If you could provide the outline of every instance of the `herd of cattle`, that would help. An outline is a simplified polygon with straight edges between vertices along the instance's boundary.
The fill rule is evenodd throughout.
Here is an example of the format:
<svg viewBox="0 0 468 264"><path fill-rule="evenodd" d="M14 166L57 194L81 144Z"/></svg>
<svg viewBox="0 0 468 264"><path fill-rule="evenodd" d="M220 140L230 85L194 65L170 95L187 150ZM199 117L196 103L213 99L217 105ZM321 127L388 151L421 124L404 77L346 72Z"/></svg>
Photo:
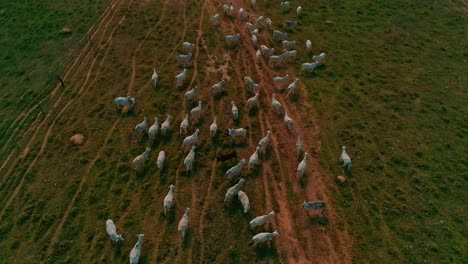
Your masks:
<svg viewBox="0 0 468 264"><path fill-rule="evenodd" d="M245 22L245 28L251 35L252 45L257 48L259 29L271 29L273 25L271 19L260 16L252 23L250 14L243 8L238 9L236 18L236 10L233 6L223 5L224 15ZM286 41L289 33L273 30L273 40L280 40L284 52L279 55L274 55L275 49L261 44L256 53L257 59L262 55L269 57L269 63L278 64L289 58L295 58L297 51L292 49L296 46L296 41ZM244 159L240 160L238 164L226 171L225 176L229 180L239 175L246 163L249 171L258 162L259 154L264 152L270 142L271 131L267 131L266 135L260 140L254 152L250 157L248 162ZM147 118L135 126L134 132L139 136L146 134L151 141L155 139L159 131L163 137L170 129L174 117L168 114L165 120L159 127L159 121L156 116L152 125L148 127ZM244 213L248 212L250 204L247 194L241 190L246 180L241 177L236 184L227 190L224 201L229 204L236 195L242 205ZM195 157L195 151L200 131L197 127L194 133L184 138L181 148L191 147L183 162L187 173L191 170ZM180 125L180 134L186 135L190 122L197 123L202 113L202 101L199 101L197 106L191 110L190 114L186 114ZM246 106L249 110L257 105L257 101L259 97L260 85L254 81L247 75L244 79L246 85L255 95L247 100ZM301 135L299 135L296 142L297 157L304 155L297 168L297 174L298 179L303 176L306 170L308 153L303 150ZM279 114L284 113L284 123L290 131L294 122L273 94L271 105L273 110ZM191 51L195 48L195 44L183 41L182 48L187 54L181 54L176 57L177 61L185 66L193 59ZM128 96L115 98L114 103L118 109L126 108L131 110L136 104L136 99ZM270 213L256 217L250 221L250 228L253 232L257 226L261 226L277 214L272 210ZM124 241L122 235L117 233L115 223L109 219L106 223L106 231L113 242ZM279 235L278 231L257 233L252 239L253 245L270 240ZM138 240L130 254L130 263L138 263L144 235L139 233ZM183 241L189 223L190 209L187 207L178 225L178 229ZM135 170L140 170L148 159L151 149L147 146L145 151L134 159L132 163ZM312 62L303 63L301 69L311 71L325 59L325 53L312 56ZM174 185L169 185L169 191L163 201L164 215L172 207L174 200ZM307 210L315 210L322 213L326 206L325 202L321 201L304 202L302 207ZM245 137L247 132L246 128L228 128L228 135L232 137ZM241 35L239 33L224 37L228 47L239 42ZM185 81L188 71L185 67L182 72L174 77L177 86L181 86ZM289 73L284 76L274 77L272 83L276 86L288 83L289 79ZM340 160L343 161L345 167L349 170L351 165L351 160L343 146ZM184 97L188 101L194 99L199 91L196 86L185 93ZM162 169L166 158L166 153L160 150L156 163L158 168ZM216 136L218 129L216 115L209 127L211 137ZM289 84L286 90L287 95L292 94L300 82L298 77L293 82ZM217 93L222 90L226 80L222 80L212 86L212 93ZM231 101L231 109L234 121L238 119L239 111L234 101ZM155 68L151 77L153 88L157 87L159 77ZM237 153L233 152L217 157L218 161L237 157ZM215 14L211 20L213 25L221 25L221 14ZM287 27L297 27L297 21L286 20L283 24ZM281 2L281 8L290 9L290 2ZM311 40L306 40L306 50L310 51L312 47ZM296 10L298 17L303 13L300 5ZM252 7L256 4L256 0L251 0Z"/></svg>

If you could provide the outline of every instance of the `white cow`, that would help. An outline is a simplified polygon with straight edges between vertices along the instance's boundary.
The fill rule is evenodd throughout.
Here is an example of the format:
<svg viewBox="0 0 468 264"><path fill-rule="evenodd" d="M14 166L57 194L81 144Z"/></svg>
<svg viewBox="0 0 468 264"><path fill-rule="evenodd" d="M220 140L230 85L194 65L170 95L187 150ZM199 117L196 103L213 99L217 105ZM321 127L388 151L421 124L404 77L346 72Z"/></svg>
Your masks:
<svg viewBox="0 0 468 264"><path fill-rule="evenodd" d="M254 47L257 47L257 35L252 34L251 36L251 40Z"/></svg>
<svg viewBox="0 0 468 264"><path fill-rule="evenodd" d="M211 19L212 25L219 25L220 23L220 16L219 14L215 14Z"/></svg>
<svg viewBox="0 0 468 264"><path fill-rule="evenodd" d="M286 76L278 76L273 78L273 81L274 85L278 86L282 84L285 84L289 79L289 74L284 75Z"/></svg>
<svg viewBox="0 0 468 264"><path fill-rule="evenodd" d="M248 110L249 110L254 106L256 105L258 100L259 94L260 93L256 93L255 96L252 97L248 99L246 105Z"/></svg>
<svg viewBox="0 0 468 264"><path fill-rule="evenodd" d="M300 16L302 13L302 6L298 6L296 10L297 15Z"/></svg>
<svg viewBox="0 0 468 264"><path fill-rule="evenodd" d="M198 106L192 109L190 113L192 121L193 120L198 120L200 118L202 110L202 101L199 101L198 104Z"/></svg>
<svg viewBox="0 0 468 264"><path fill-rule="evenodd" d="M224 202L231 202L233 197L238 194L238 193L243 186L246 179L240 178L239 182L233 186L228 189L225 196Z"/></svg>
<svg viewBox="0 0 468 264"><path fill-rule="evenodd" d="M258 159L258 155L260 147L258 146L257 145L255 152L250 156L248 166L248 170L250 170L250 168L251 168L257 163Z"/></svg>
<svg viewBox="0 0 468 264"><path fill-rule="evenodd" d="M280 40L284 40L288 37L288 33L279 31L280 30L274 30L273 35L273 39Z"/></svg>
<svg viewBox="0 0 468 264"><path fill-rule="evenodd" d="M308 63L306 62L304 63L302 63L301 67L301 71L306 70L310 72L313 71L318 64L317 62Z"/></svg>
<svg viewBox="0 0 468 264"><path fill-rule="evenodd" d="M237 43L240 37L240 34L238 33L234 35L229 35L225 37L226 42L229 47L230 44Z"/></svg>
<svg viewBox="0 0 468 264"><path fill-rule="evenodd" d="M188 171L193 167L193 163L195 156L195 151L196 147L194 146L193 145L190 151L184 160L184 165L186 169L186 174L188 174Z"/></svg>
<svg viewBox="0 0 468 264"><path fill-rule="evenodd" d="M230 168L225 174L225 175L227 179L231 179L236 176L239 175L242 169L246 162L245 158L244 160L243 158L238 164Z"/></svg>
<svg viewBox="0 0 468 264"><path fill-rule="evenodd" d="M116 108L120 110L121 109L124 107L128 106L130 109L134 107L136 103L136 100L132 97L128 96L126 97L116 97L114 100L115 106L116 104Z"/></svg>
<svg viewBox="0 0 468 264"><path fill-rule="evenodd" d="M134 159L132 163L133 163L134 169L138 171L144 164L144 163L148 158L149 152L152 150L148 147L146 147L146 149L143 153L139 155Z"/></svg>
<svg viewBox="0 0 468 264"><path fill-rule="evenodd" d="M217 93L224 87L226 80L221 80L221 81L213 85L212 86L212 91L213 93Z"/></svg>
<svg viewBox="0 0 468 264"><path fill-rule="evenodd" d="M245 28L247 32L251 32L255 30L256 29L256 25L249 22L246 22L245 24Z"/></svg>
<svg viewBox="0 0 468 264"><path fill-rule="evenodd" d="M283 1L285 2L281 2L280 5L281 7L285 9L289 9L290 5L290 2L288 1Z"/></svg>
<svg viewBox="0 0 468 264"><path fill-rule="evenodd" d="M342 151L340 159L343 163L343 167L345 167L349 170L351 167L351 159L349 155L347 154L346 150L346 146L342 146Z"/></svg>
<svg viewBox="0 0 468 264"><path fill-rule="evenodd" d="M257 90L261 88L260 87L259 84L254 82L249 76L245 76L244 79L244 81L249 88L253 90Z"/></svg>
<svg viewBox="0 0 468 264"><path fill-rule="evenodd" d="M234 102L235 101L231 101L231 105L232 105L231 109L233 116L234 120L237 120L238 119L239 111Z"/></svg>
<svg viewBox="0 0 468 264"><path fill-rule="evenodd" d="M183 50L186 52L190 52L194 49L195 45L194 43L184 42L183 43Z"/></svg>
<svg viewBox="0 0 468 264"><path fill-rule="evenodd" d="M292 58L295 59L297 55L297 51L296 50L292 50L288 51L289 50L284 50L283 54L286 59Z"/></svg>
<svg viewBox="0 0 468 264"><path fill-rule="evenodd" d="M259 32L259 30L257 29L255 29L249 33L252 35L258 36Z"/></svg>
<svg viewBox="0 0 468 264"><path fill-rule="evenodd" d="M256 54L256 60L257 60L261 57L261 53L260 49L257 49Z"/></svg>
<svg viewBox="0 0 468 264"><path fill-rule="evenodd" d="M275 49L273 48L269 48L265 45L261 45L260 48L260 49L263 55L264 54L266 56L270 56L274 54Z"/></svg>
<svg viewBox="0 0 468 264"><path fill-rule="evenodd" d="M210 134L213 138L216 135L217 131L217 116L215 116L214 119L213 123L210 126Z"/></svg>
<svg viewBox="0 0 468 264"><path fill-rule="evenodd" d="M163 206L164 211L164 215L167 215L167 210L168 210L172 207L174 199L174 185L171 184L169 187L169 190L167 194L164 199Z"/></svg>
<svg viewBox="0 0 468 264"><path fill-rule="evenodd" d="M184 133L183 134L185 135L187 133L187 129L189 125L189 116L190 115L186 114L184 119L183 120L180 125L180 134Z"/></svg>
<svg viewBox="0 0 468 264"><path fill-rule="evenodd" d="M299 78L296 78L287 88L287 95L290 95L296 88L298 84L299 80Z"/></svg>
<svg viewBox="0 0 468 264"><path fill-rule="evenodd" d="M259 152L263 152L265 150L268 145L270 141L270 136L271 132L272 131L268 130L266 135L260 140L258 144L259 150Z"/></svg>
<svg viewBox="0 0 468 264"><path fill-rule="evenodd" d="M288 112L288 111L285 112L284 121L287 126L289 130L291 130L294 123L292 119L289 117Z"/></svg>
<svg viewBox="0 0 468 264"><path fill-rule="evenodd" d="M247 213L250 208L250 204L248 196L247 197L246 193L241 190L239 190L238 195L238 197L243 207L244 211L244 213Z"/></svg>
<svg viewBox="0 0 468 264"><path fill-rule="evenodd" d="M185 54L181 54L177 55L176 60L177 58L177 62L185 64L184 65L184 66L192 60L192 53L190 53L186 55Z"/></svg>
<svg viewBox="0 0 468 264"><path fill-rule="evenodd" d="M297 170L297 178L300 179L304 174L307 168L307 158L308 154L306 151L304 154L304 158L302 160L298 165Z"/></svg>
<svg viewBox="0 0 468 264"><path fill-rule="evenodd" d="M182 72L183 73L179 73L181 74L176 75L175 79L176 83L177 86L181 86L185 80L187 75L188 70L185 67Z"/></svg>
<svg viewBox="0 0 468 264"><path fill-rule="evenodd" d="M147 123L147 119L148 118L144 117L144 120L140 123L136 125L134 130L137 135L141 135L145 133L147 129L148 125Z"/></svg>
<svg viewBox="0 0 468 264"><path fill-rule="evenodd" d="M199 129L197 128L195 132L191 135L186 137L183 141L183 143L181 149L185 147L186 146L190 146L194 144L195 144L198 139L199 133Z"/></svg>
<svg viewBox="0 0 468 264"><path fill-rule="evenodd" d="M274 93L273 92L272 99L272 106L278 114L282 112L282 104L275 98L276 94Z"/></svg>
<svg viewBox="0 0 468 264"><path fill-rule="evenodd" d="M184 96L185 96L186 100L189 101L195 97L198 91L198 87L196 86L194 87L190 90L186 92Z"/></svg>
<svg viewBox="0 0 468 264"><path fill-rule="evenodd" d="M296 41L292 41L284 40L282 42L282 47L286 49L293 49L295 47L296 43Z"/></svg>
<svg viewBox="0 0 468 264"><path fill-rule="evenodd" d="M148 135L149 139L154 139L158 132L159 126L159 124L158 117L154 117L154 124L151 126L150 127L148 131Z"/></svg>
<svg viewBox="0 0 468 264"><path fill-rule="evenodd" d="M267 222L270 219L276 215L276 214L273 209L271 212L265 215L260 216L256 217L250 221L249 225L251 230L253 230L258 226L260 226Z"/></svg>
<svg viewBox="0 0 468 264"><path fill-rule="evenodd" d="M313 60L319 64L321 64L324 59L325 59L326 55L325 53L320 53L319 55L315 55L312 57L312 61Z"/></svg>
<svg viewBox="0 0 468 264"><path fill-rule="evenodd" d="M173 119L171 115L167 115L167 117L165 121L161 124L161 135L165 136L170 127L172 120Z"/></svg>
<svg viewBox="0 0 468 264"><path fill-rule="evenodd" d="M260 243L267 242L265 241L271 240L275 237L279 236L279 235L278 231L275 231L271 233L265 232L257 234L252 238L253 246L255 246Z"/></svg>
<svg viewBox="0 0 468 264"><path fill-rule="evenodd" d="M158 155L157 162L157 167L160 169L162 169L164 164L165 158L165 152L161 150Z"/></svg>
<svg viewBox="0 0 468 264"><path fill-rule="evenodd" d="M282 63L285 56L286 55L283 54L279 55L273 55L269 57L269 63L281 64Z"/></svg>
<svg viewBox="0 0 468 264"><path fill-rule="evenodd" d="M138 264L141 253L142 244L144 236L144 234L140 234L136 237L138 237L138 240L132 249L129 256L129 260L130 264Z"/></svg>
<svg viewBox="0 0 468 264"><path fill-rule="evenodd" d="M243 21L244 20L246 15L244 9L242 8L240 8L238 12L238 17L240 21Z"/></svg>
<svg viewBox="0 0 468 264"><path fill-rule="evenodd" d="M270 28L272 27L272 20L269 18L267 18L266 21L267 27Z"/></svg>
<svg viewBox="0 0 468 264"><path fill-rule="evenodd" d="M189 219L190 209L188 208L187 207L184 214L179 222L178 227L178 231L182 238L182 240L184 240L186 231L188 227Z"/></svg>
<svg viewBox="0 0 468 264"><path fill-rule="evenodd" d="M265 19L263 16L259 16L261 17L258 17L255 24L257 28L260 27L262 27L264 23Z"/></svg>
<svg viewBox="0 0 468 264"><path fill-rule="evenodd" d="M309 40L307 40L306 43L306 50L308 51L312 50L312 42Z"/></svg>
<svg viewBox="0 0 468 264"><path fill-rule="evenodd" d="M152 84L155 89L157 87L157 83L159 78L157 72L156 73L156 68L153 68L153 74L151 80L152 78Z"/></svg>
<svg viewBox="0 0 468 264"><path fill-rule="evenodd" d="M242 128L234 129L228 128L228 134L232 137L242 136L245 137L246 135L246 131L248 131L244 128Z"/></svg>
<svg viewBox="0 0 468 264"><path fill-rule="evenodd" d="M111 219L108 219L106 222L106 231L107 233L110 237L113 243L124 241L124 239L122 235L117 233L115 224L114 223Z"/></svg>

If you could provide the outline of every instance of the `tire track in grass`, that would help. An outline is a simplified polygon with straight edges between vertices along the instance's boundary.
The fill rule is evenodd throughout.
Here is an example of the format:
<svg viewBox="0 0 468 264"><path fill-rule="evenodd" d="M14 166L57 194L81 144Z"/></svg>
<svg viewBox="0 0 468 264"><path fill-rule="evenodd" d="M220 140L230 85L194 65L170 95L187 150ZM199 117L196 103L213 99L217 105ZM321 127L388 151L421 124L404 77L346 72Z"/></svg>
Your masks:
<svg viewBox="0 0 468 264"><path fill-rule="evenodd" d="M24 148L21 156L18 156L16 160L13 163L9 171L4 175L3 182L7 180L11 172L17 163L22 159L24 160L28 153L29 153L30 147L34 141L38 132L40 131L40 129L51 116L53 109L56 109L58 105L62 98L63 93L57 100L52 109L48 112L46 116L39 125L36 129L29 141ZM38 153L32 162L34 163L43 151L43 149L47 142L47 136L44 140ZM24 175L28 173L30 169L25 172L18 186L22 186L21 182L22 183L24 179ZM48 132L49 134L51 128L57 119L57 117L49 128ZM10 205L12 199L8 199L6 207ZM5 207L0 214L0 219L2 218ZM71 66L66 75L71 71L72 67ZM43 102L47 98L46 96L39 104ZM13 194L17 193L16 189ZM32 108L28 113L32 112ZM58 84L56 88L60 87ZM78 60L76 60L74 66ZM50 95L52 97L52 91ZM38 106L37 104L34 108Z"/></svg>
<svg viewBox="0 0 468 264"><path fill-rule="evenodd" d="M51 93L50 93L32 107L29 106L36 101L36 98L41 97L38 95L32 100L28 103L24 109L29 109L26 113L22 112L19 114L6 131L6 134L11 128L15 127L15 129L1 149L0 152L4 151L5 146L7 146L10 141L16 133L15 133L18 128L27 118L32 111L33 111L48 98L55 94L56 90L60 87L60 84L57 84ZM78 42L78 43L85 39L96 25L100 21L99 25L103 25L102 24L112 8L112 6L119 0L115 0L112 4L107 7L103 13L90 28L85 36L82 37ZM73 67L79 60L89 46L89 41L82 49L66 72L63 78L64 81ZM100 26L98 26L95 33L96 34ZM33 70L27 75L31 75L30 74L35 71ZM19 124L15 125L16 122L20 122ZM27 78L25 77L20 83ZM5 166L2 164L2 168ZM21 117L23 119L20 121Z"/></svg>
<svg viewBox="0 0 468 264"><path fill-rule="evenodd" d="M103 145L98 151L98 153L90 164L81 178L79 186L74 195L71 201L68 205L66 210L61 220L50 241L50 243L46 252L46 258L50 257L51 253L66 220L74 205L77 198L81 192L83 186L87 179L87 177L94 164L100 157L108 141L114 130L122 118L120 116L114 123L110 130L107 133L107 135ZM127 12L125 13L111 32L110 36L105 43L100 49L101 50L112 40L112 36L115 31L121 24L125 20ZM51 126L47 132L43 143L40 149L39 154L44 150L46 142L54 123L58 119L56 118ZM91 66L86 76L86 80L84 85L80 89L80 93L82 92L88 80L97 57L96 57ZM127 11L133 1L134 0L130 0L130 1L127 7ZM70 105L73 99L72 98L66 106ZM60 115L66 109L65 107L59 114ZM38 155L35 160L37 159Z"/></svg>
<svg viewBox="0 0 468 264"><path fill-rule="evenodd" d="M72 209L74 204L87 180L87 176L93 167L97 160L101 157L102 153L114 131L117 126L121 120L120 116L114 123L107 133L103 146L99 149L97 154L94 158L90 163L85 172L83 177L81 178L80 183L71 201L68 205L67 209L61 220L50 241L48 248L46 252L46 260L50 257L53 251L53 248L58 238L58 237L62 230L63 226L67 219Z"/></svg>

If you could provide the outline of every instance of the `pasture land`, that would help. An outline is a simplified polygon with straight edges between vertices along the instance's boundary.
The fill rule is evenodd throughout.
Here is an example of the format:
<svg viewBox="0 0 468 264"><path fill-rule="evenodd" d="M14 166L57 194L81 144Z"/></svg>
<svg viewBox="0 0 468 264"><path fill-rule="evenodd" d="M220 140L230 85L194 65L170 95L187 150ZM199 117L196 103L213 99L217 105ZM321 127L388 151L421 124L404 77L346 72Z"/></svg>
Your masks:
<svg viewBox="0 0 468 264"><path fill-rule="evenodd" d="M290 38L298 41L298 59L280 67L270 66L265 58L255 63L255 51L241 22L223 15L221 27L212 27L209 17L223 11L218 1L160 0L109 0L105 1L29 1L1 3L2 60L0 65L6 74L1 77L0 170L0 248L3 261L11 263L102 263L125 263L139 233L145 233L141 263L237 263L266 262L317 263L462 262L465 256L466 182L466 82L465 3L453 1L434 1L428 4L417 1L293 1L292 6L302 5L304 11L297 28L288 30ZM243 215L240 202L223 206L224 193L238 180L226 181L223 173L238 161L216 162L215 155L236 149L239 157L248 159L267 130L273 131L271 145L253 170L242 172L251 204L250 212ZM200 132L193 171L186 173L182 162L188 150L179 150L183 136L177 131L185 113L196 106L198 99L203 102L203 116L197 125L190 124L189 135L199 126ZM274 219L256 232L279 230L280 236L271 243L254 249L248 244L252 235L247 223L255 216L268 213L272 208L279 212ZM175 117L169 135L151 142L145 137L138 139L132 133L134 126L146 116L151 124L155 116L162 123L167 113ZM174 61L183 41L195 42L194 61L183 87L174 86L174 76L184 68ZM294 10L280 11L278 2L258 3L255 10L249 8L251 15L270 17L278 29L286 30L281 21L296 18ZM301 84L290 99L271 85L271 77L287 73L301 79ZM298 134L303 134L305 148L310 154L306 179L296 180L297 160L294 147ZM327 59L312 73L300 73L300 63L311 60L311 53L305 53L305 39L312 39L314 55L326 51ZM346 145L353 160L352 174L345 185L335 182L336 176L344 173L338 161L341 145ZM295 121L293 132L288 132L282 119L270 110L271 97L274 91ZM247 74L262 85L258 108L245 112L245 101L254 94L245 87L243 79ZM300 208L302 200L324 199L328 204L326 217L309 216ZM136 110L127 114L117 113L112 102L115 96L135 95L138 102ZM112 245L103 227L107 218L113 219L126 240L120 245ZM186 207L191 207L189 231L184 243L177 235L177 224ZM153 149L144 170L137 173L131 168L131 159L143 152L146 145ZM167 216L162 215L162 202L170 184L175 184L175 205ZM244 140L227 137L227 127L245 127L249 132ZM227 48L223 36L242 31L240 44ZM87 139L83 147L71 146L67 139L75 133L83 133ZM185 102L183 93L195 84L201 89L194 102ZM228 80L222 93L212 97L210 87L222 78ZM265 30L259 37L259 43L281 49ZM159 150L166 151L166 166L161 172L155 164ZM218 117L218 135L212 139L207 132L214 116ZM235 101L240 111L240 121L232 121L230 100ZM160 79L156 90L149 83L153 67L157 68ZM251 1L232 1L237 9ZM65 87L59 86L55 74L64 78ZM72 34L60 34L62 27L72 28Z"/></svg>

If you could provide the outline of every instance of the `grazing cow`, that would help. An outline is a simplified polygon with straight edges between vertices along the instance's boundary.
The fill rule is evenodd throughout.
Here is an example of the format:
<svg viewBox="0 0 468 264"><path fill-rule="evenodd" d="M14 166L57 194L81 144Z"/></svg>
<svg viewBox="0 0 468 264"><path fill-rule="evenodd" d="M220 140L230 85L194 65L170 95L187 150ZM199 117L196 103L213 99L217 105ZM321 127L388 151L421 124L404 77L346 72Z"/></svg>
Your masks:
<svg viewBox="0 0 468 264"><path fill-rule="evenodd" d="M168 131L171 124L172 120L173 119L171 115L167 115L167 117L165 121L161 124L161 135L165 136L167 132Z"/></svg>
<svg viewBox="0 0 468 264"><path fill-rule="evenodd" d="M247 105L247 110L249 110L254 106L257 104L258 98L259 97L259 93L256 93L255 96L252 97L247 100L246 107Z"/></svg>
<svg viewBox="0 0 468 264"><path fill-rule="evenodd" d="M287 95L290 95L296 88L298 84L299 80L299 78L296 78L287 88Z"/></svg>
<svg viewBox="0 0 468 264"><path fill-rule="evenodd" d="M199 101L198 106L192 109L190 113L191 119L194 120L199 120L201 116L202 108L202 101Z"/></svg>
<svg viewBox="0 0 468 264"><path fill-rule="evenodd" d="M144 164L144 163L148 158L149 152L152 150L148 147L146 147L146 149L143 153L139 155L134 159L132 163L134 167L134 169L138 171Z"/></svg>
<svg viewBox="0 0 468 264"><path fill-rule="evenodd" d="M186 174L188 174L188 171L192 168L194 159L195 157L195 151L196 147L194 146L193 145L190 151L184 160L184 165L186 169Z"/></svg>
<svg viewBox="0 0 468 264"><path fill-rule="evenodd" d="M300 16L302 13L302 6L298 6L296 10L297 15Z"/></svg>
<svg viewBox="0 0 468 264"><path fill-rule="evenodd" d="M285 2L281 2L280 5L283 9L289 9L290 5L290 2L288 1L283 1Z"/></svg>
<svg viewBox="0 0 468 264"><path fill-rule="evenodd" d="M217 83L212 86L212 92L214 93L218 93L223 88L226 81L227 80L221 80L221 81Z"/></svg>
<svg viewBox="0 0 468 264"><path fill-rule="evenodd" d="M238 193L243 186L246 179L240 178L239 182L233 186L228 189L225 196L224 202L231 202L233 197L238 194Z"/></svg>
<svg viewBox="0 0 468 264"><path fill-rule="evenodd" d="M231 179L236 176L239 175L242 169L246 162L245 158L244 160L243 158L238 164L230 168L225 174L225 177L226 175L227 179Z"/></svg>
<svg viewBox="0 0 468 264"><path fill-rule="evenodd" d="M272 20L269 18L267 18L266 21L267 26L270 30L272 26Z"/></svg>
<svg viewBox="0 0 468 264"><path fill-rule="evenodd" d="M285 50L283 53L284 57L287 59L291 58L295 59L297 54L297 51L295 50L289 50L291 51Z"/></svg>

